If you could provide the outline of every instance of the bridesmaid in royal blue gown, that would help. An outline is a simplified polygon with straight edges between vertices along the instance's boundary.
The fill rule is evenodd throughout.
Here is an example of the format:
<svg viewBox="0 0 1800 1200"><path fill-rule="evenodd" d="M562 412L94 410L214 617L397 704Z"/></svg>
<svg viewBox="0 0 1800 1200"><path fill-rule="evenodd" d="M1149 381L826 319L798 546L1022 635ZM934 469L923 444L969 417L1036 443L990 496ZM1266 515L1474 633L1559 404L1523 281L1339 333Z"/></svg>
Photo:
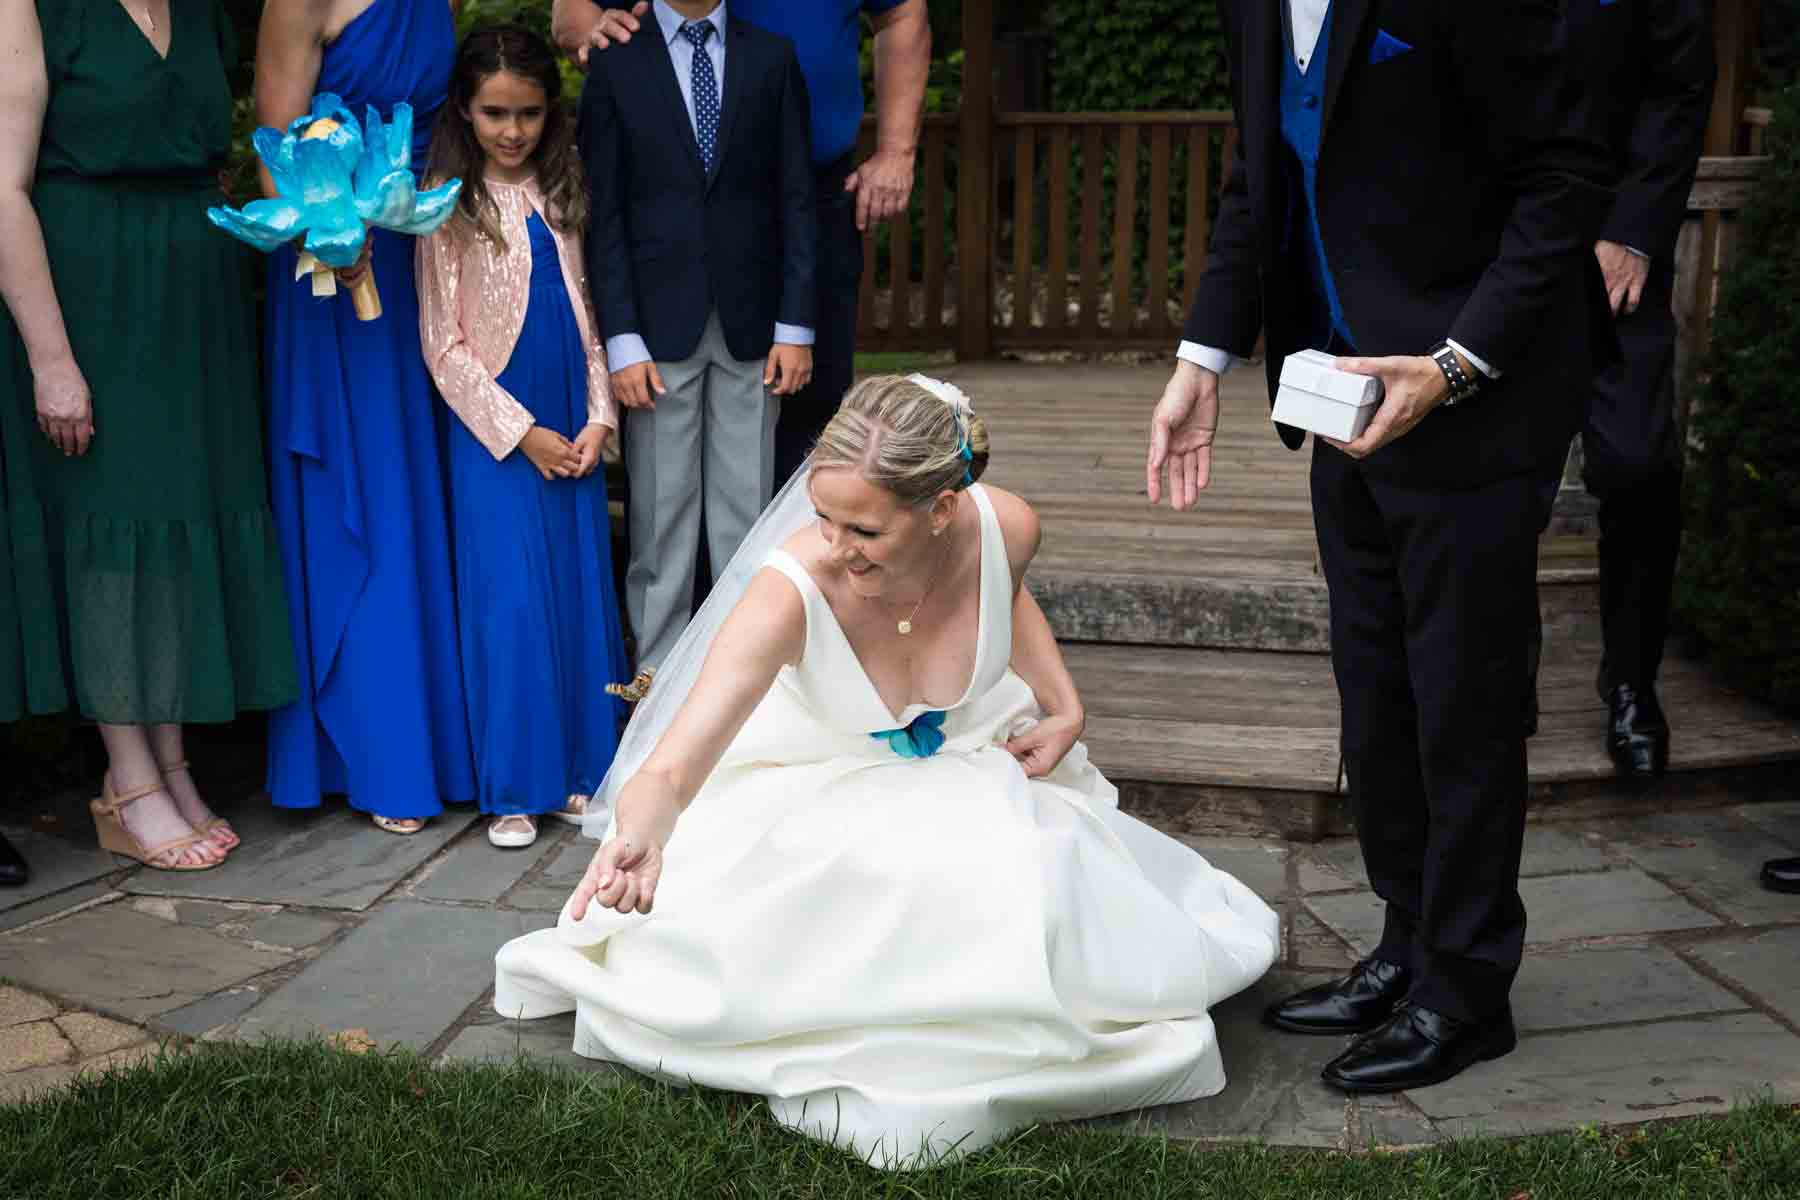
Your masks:
<svg viewBox="0 0 1800 1200"><path fill-rule="evenodd" d="M446 803L473 802L476 793L459 655L438 402L421 353L412 237L376 230L369 259L385 311L377 321L359 322L346 295L317 300L294 279L295 255L291 247L271 257L268 280L267 351L273 505L291 603L302 696L270 717L268 787L275 805L293 808L317 807L326 793L346 792L351 804L394 833L414 833ZM281 128L309 109L315 92L335 92L356 114L373 105L385 118L403 100L414 109L414 170L422 169L436 115L444 103L455 50L452 10L445 0L269 0L262 13L257 62L258 118Z"/></svg>

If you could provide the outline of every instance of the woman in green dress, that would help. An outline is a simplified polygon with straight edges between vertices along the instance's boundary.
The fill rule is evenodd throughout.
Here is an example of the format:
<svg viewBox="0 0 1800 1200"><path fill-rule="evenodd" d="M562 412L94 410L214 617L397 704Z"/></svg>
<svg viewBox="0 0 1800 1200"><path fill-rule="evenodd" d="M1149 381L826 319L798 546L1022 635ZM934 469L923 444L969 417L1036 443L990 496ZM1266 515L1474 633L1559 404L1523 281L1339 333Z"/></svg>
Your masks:
<svg viewBox="0 0 1800 1200"><path fill-rule="evenodd" d="M247 253L207 225L231 135L232 30L217 0L0 0L0 362L0 721L74 707L99 725L110 761L93 817L103 846L165 870L216 866L238 839L208 808L186 768L181 727L284 704L295 694L295 657L266 491Z"/></svg>

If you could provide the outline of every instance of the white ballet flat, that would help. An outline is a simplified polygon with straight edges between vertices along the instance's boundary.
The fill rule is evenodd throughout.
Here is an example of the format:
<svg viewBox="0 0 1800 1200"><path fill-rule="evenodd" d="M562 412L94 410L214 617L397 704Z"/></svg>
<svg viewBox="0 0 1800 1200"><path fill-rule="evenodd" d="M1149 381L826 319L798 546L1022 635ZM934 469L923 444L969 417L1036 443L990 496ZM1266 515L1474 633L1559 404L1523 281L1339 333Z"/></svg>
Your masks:
<svg viewBox="0 0 1800 1200"><path fill-rule="evenodd" d="M497 817L488 827L487 837L491 844L498 848L523 848L532 845L538 837L537 821L531 816L514 816ZM528 822L528 829L509 828L502 830L501 825L521 820Z"/></svg>

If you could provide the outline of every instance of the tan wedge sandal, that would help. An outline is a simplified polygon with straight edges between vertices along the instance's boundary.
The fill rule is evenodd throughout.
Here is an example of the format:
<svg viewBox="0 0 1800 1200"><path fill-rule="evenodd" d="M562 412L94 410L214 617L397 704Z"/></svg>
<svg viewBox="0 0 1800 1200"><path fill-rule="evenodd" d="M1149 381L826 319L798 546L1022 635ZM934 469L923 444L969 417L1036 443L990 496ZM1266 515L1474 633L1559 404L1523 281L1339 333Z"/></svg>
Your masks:
<svg viewBox="0 0 1800 1200"><path fill-rule="evenodd" d="M161 782L135 790L123 796L116 794L108 776L103 778L103 795L89 802L100 847L104 850L133 859L153 869L180 871L210 870L219 865L223 858L213 862L193 864L178 861L169 865L160 864L152 859L207 842L206 836L198 832L148 848L124 825L121 814L125 807L137 800L163 790Z"/></svg>
<svg viewBox="0 0 1800 1200"><path fill-rule="evenodd" d="M221 845L220 849L228 852L235 849L242 844L242 839L224 818L215 815L196 828L196 832L206 840L212 840L217 833L222 832L231 838L231 845ZM191 774L190 763L185 759L169 765L159 767L160 772L165 779L173 773L187 771Z"/></svg>

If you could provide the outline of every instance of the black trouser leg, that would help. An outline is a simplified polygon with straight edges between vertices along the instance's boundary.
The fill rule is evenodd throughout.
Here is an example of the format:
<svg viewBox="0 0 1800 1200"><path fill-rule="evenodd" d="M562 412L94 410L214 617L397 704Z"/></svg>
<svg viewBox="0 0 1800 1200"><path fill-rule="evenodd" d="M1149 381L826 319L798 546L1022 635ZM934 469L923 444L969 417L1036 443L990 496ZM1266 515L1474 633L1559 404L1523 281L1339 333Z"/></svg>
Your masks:
<svg viewBox="0 0 1800 1200"><path fill-rule="evenodd" d="M1676 328L1671 309L1672 266L1655 265L1638 311L1617 321L1622 360L1595 379L1583 432L1586 488L1599 499L1601 601L1605 648L1601 674L1602 690L1621 682L1642 689L1655 682L1666 638L1681 524L1681 443L1675 419L1673 367Z"/></svg>
<svg viewBox="0 0 1800 1200"><path fill-rule="evenodd" d="M819 172L817 200L819 244L817 258L817 315L815 320L814 373L808 386L782 402L776 430L775 473L776 493L801 465L853 381L859 289L862 271L862 238L856 228L854 194L844 192L844 182L853 162L848 156Z"/></svg>
<svg viewBox="0 0 1800 1200"><path fill-rule="evenodd" d="M1614 492L1602 498L1599 516L1602 613L1605 644L1602 679L1605 684L1628 682L1641 690L1656 682L1668 630L1679 541L1681 514L1681 473L1672 467L1640 482L1635 488Z"/></svg>
<svg viewBox="0 0 1800 1200"><path fill-rule="evenodd" d="M1387 903L1389 916L1378 956L1386 958L1410 935L1415 1002L1457 1018L1482 1020L1503 1008L1522 953L1526 917L1517 887L1527 785L1523 719L1528 683L1528 643L1535 586L1540 480L1530 473L1460 490L1409 488L1366 475L1361 465L1329 447L1315 448L1313 492L1322 561L1331 593L1333 657L1344 715L1344 748L1352 799L1371 883Z"/></svg>
<svg viewBox="0 0 1800 1200"><path fill-rule="evenodd" d="M1382 517L1364 481L1348 458L1315 440L1311 486L1319 546L1330 593L1331 655L1341 699L1341 747L1346 763L1352 812L1371 885L1386 904L1384 930L1374 956L1409 969L1415 967L1414 933L1423 909L1423 866L1430 827L1417 739L1418 717L1406 664L1404 610L1395 553Z"/></svg>

